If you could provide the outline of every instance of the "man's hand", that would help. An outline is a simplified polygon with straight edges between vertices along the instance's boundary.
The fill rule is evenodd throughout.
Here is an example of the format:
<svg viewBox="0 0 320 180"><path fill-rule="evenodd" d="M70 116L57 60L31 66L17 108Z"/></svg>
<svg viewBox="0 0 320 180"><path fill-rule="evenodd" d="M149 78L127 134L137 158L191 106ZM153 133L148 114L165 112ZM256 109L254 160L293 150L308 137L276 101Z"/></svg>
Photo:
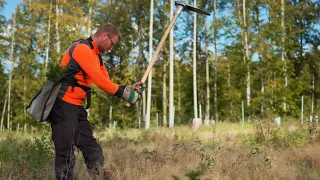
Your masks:
<svg viewBox="0 0 320 180"><path fill-rule="evenodd" d="M135 104L140 98L141 96L138 92L134 91L132 87L130 86L126 86L124 89L124 90L123 94L121 98L125 100L129 103L131 104Z"/></svg>
<svg viewBox="0 0 320 180"><path fill-rule="evenodd" d="M146 85L146 84L140 81L135 83L132 85L133 90L137 92L141 95L145 89Z"/></svg>

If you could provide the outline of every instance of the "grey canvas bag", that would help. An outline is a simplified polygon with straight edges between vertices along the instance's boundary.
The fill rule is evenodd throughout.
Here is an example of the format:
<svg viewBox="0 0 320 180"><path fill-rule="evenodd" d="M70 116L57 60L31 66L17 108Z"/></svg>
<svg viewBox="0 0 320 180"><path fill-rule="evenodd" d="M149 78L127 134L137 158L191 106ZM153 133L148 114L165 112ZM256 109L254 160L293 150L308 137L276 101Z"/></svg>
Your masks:
<svg viewBox="0 0 320 180"><path fill-rule="evenodd" d="M35 119L40 122L48 121L47 120L47 119L51 111L59 92L61 86L62 84L60 79L57 83L50 82L45 85L36 95L31 101L27 108L26 108L28 113Z"/></svg>

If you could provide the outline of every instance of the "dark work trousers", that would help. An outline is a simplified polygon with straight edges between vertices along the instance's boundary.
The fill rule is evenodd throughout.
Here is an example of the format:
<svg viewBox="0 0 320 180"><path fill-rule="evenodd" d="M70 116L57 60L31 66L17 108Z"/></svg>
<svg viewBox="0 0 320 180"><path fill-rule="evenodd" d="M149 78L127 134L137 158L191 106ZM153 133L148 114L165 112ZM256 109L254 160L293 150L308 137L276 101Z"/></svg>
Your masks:
<svg viewBox="0 0 320 180"><path fill-rule="evenodd" d="M97 142L93 136L92 127L90 123L87 118L87 113L83 106L79 106L68 103L58 98L57 99L49 116L52 132L52 139L54 143L55 149L55 173L57 179L74 179L74 167L75 163L74 150L74 146L81 150L85 160L86 165L90 174L94 179L101 174L104 162L104 158L101 146Z"/></svg>

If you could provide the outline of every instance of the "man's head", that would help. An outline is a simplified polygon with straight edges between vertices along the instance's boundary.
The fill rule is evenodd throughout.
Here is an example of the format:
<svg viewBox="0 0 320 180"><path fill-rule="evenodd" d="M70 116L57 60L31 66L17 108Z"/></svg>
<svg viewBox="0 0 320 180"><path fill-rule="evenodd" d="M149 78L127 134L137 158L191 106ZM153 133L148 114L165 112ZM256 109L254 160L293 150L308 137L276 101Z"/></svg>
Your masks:
<svg viewBox="0 0 320 180"><path fill-rule="evenodd" d="M112 24L111 23L107 23L98 28L97 32L92 36L93 40L97 46L101 54L108 51L111 51L114 45L116 45L121 38L122 37L120 32L118 28Z"/></svg>

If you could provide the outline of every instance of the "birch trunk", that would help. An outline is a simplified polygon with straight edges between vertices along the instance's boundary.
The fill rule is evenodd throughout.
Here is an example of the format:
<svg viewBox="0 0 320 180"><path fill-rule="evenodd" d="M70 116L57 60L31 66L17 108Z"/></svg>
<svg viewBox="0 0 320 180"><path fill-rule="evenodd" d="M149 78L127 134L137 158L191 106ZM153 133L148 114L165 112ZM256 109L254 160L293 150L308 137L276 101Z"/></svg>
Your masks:
<svg viewBox="0 0 320 180"><path fill-rule="evenodd" d="M147 109L145 123L145 128L146 130L150 128L150 120L151 102L151 95L152 77L152 70L151 70L148 77L148 83L147 100ZM150 27L149 36L149 62L150 62L152 58L153 40L153 9L154 4L153 0L150 0L150 24L149 29Z"/></svg>
<svg viewBox="0 0 320 180"><path fill-rule="evenodd" d="M91 34L91 23L92 25L91 19L92 11L92 7L89 8L88 19L88 23L87 32L87 36L88 38Z"/></svg>
<svg viewBox="0 0 320 180"><path fill-rule="evenodd" d="M60 12L59 7L59 1L57 1L56 6L56 19L55 23L56 39L56 50L58 54L58 56L59 57L61 49L60 51L60 40L59 25L59 20L60 14L59 10ZM61 60L58 58L57 61L58 62Z"/></svg>
<svg viewBox="0 0 320 180"><path fill-rule="evenodd" d="M194 31L193 36L194 34L193 43L193 87L194 103L194 117L195 119L198 118L197 97L197 89L196 72L196 50L197 32L197 14L198 13L194 12ZM196 7L196 0L194 0L194 7Z"/></svg>
<svg viewBox="0 0 320 180"><path fill-rule="evenodd" d="M263 61L262 48L260 46L261 39L260 34L260 17L259 4L259 0L256 0L256 15L258 30L258 41L257 46L259 58L260 61L259 64L260 81L261 91L262 96L264 96L264 85L263 70L262 72L263 64L262 66ZM264 100L262 100L260 109L261 109L262 114L264 110Z"/></svg>
<svg viewBox="0 0 320 180"><path fill-rule="evenodd" d="M144 91L142 96L142 102L137 103L138 105L137 109L135 110L138 111L137 118L138 128L142 127L141 126L141 119L142 117L145 122L145 91ZM138 47L139 45L139 58L143 63L144 55L143 51L144 49L143 45L144 39L143 40L144 30L140 22L137 22L138 26L139 38ZM140 68L145 69L144 62ZM143 110L143 114L141 118L141 110L142 108ZM143 107L141 108L141 104Z"/></svg>
<svg viewBox="0 0 320 180"><path fill-rule="evenodd" d="M215 53L214 58L214 68L213 66L214 72L214 101L215 117L215 121L218 121L218 115L217 98L217 67L216 69L218 57L217 52L217 20L217 13L216 4L216 0L214 0L214 49Z"/></svg>
<svg viewBox="0 0 320 180"><path fill-rule="evenodd" d="M312 102L311 107L311 115L313 119L314 117L314 102L315 98L314 100L315 85L315 77L313 74L312 79L312 100L311 104Z"/></svg>
<svg viewBox="0 0 320 180"><path fill-rule="evenodd" d="M51 22L51 14L52 4L52 0L50 1L49 16L48 24L47 37L48 40L46 50L45 65L45 74L47 71L47 69L49 58L50 42L50 38Z"/></svg>
<svg viewBox="0 0 320 180"><path fill-rule="evenodd" d="M16 13L14 13L13 22L13 29L11 43L10 54L10 58L9 58L11 65L9 76L9 80L8 93L8 109L7 114L8 112L7 119L7 129L10 130L10 125L11 111L10 107L11 103L11 91L12 77L13 61L13 56L15 41L15 34L16 28L15 30L16 24Z"/></svg>
<svg viewBox="0 0 320 180"><path fill-rule="evenodd" d="M228 88L228 92L229 106L229 111L231 115L232 106L231 95L231 87L230 83L231 77L230 66L229 59L228 61L227 67L228 69L228 79L227 84Z"/></svg>
<svg viewBox="0 0 320 180"><path fill-rule="evenodd" d="M285 89L287 89L288 83L286 71L287 71L286 66L286 61L284 57L285 49L284 51L285 41L285 35L284 18L285 12L284 12L285 7L284 0L281 0L281 57L283 65L284 79L285 85ZM287 108L286 101L286 94L285 92L284 99L284 103L283 110L285 111Z"/></svg>
<svg viewBox="0 0 320 180"><path fill-rule="evenodd" d="M146 91L144 91L142 97L142 101L143 99L142 104L142 112L143 120L145 123L146 119Z"/></svg>
<svg viewBox="0 0 320 180"><path fill-rule="evenodd" d="M243 18L241 13L240 0L237 0L237 5L238 15L239 23L242 28L243 25ZM244 31L242 31L242 44L244 48ZM245 55L244 57L243 55L243 61L245 65L246 62ZM243 54L245 54L245 48L242 49Z"/></svg>
<svg viewBox="0 0 320 180"><path fill-rule="evenodd" d="M23 99L23 113L24 113L23 115L23 119L25 123L26 121L26 108L24 107L27 107L26 99L27 91L27 80L25 76L24 75L23 82L24 80L23 85L23 93L24 91L23 96L24 96Z"/></svg>
<svg viewBox="0 0 320 180"><path fill-rule="evenodd" d="M113 121L112 123L113 119L112 121L113 118L112 115L112 111L113 107L111 102L110 101L109 110L109 129L112 129L112 125Z"/></svg>
<svg viewBox="0 0 320 180"><path fill-rule="evenodd" d="M0 130L0 134L2 134L3 128L3 124L5 112L7 103L7 99L8 93L6 93L4 104L1 118Z"/></svg>
<svg viewBox="0 0 320 180"><path fill-rule="evenodd" d="M245 60L247 67L247 75L246 88L247 106L250 107L251 101L251 89L250 80L251 82L250 65L249 53L248 46L248 30L246 20L246 10L245 3L246 5L246 0L243 0L243 16L244 34L244 40L245 56Z"/></svg>
<svg viewBox="0 0 320 180"><path fill-rule="evenodd" d="M174 62L173 37L173 27L170 32L170 48L169 46L170 52L170 58L169 63L170 61L169 74L169 127L172 128L174 127L174 106L173 108L174 100L174 91L173 87L174 73ZM170 21L173 17L173 7L174 5L173 0L170 1L171 6L170 11Z"/></svg>
<svg viewBox="0 0 320 180"><path fill-rule="evenodd" d="M163 63L163 104L162 102L163 106L163 127L167 127L167 101L166 86L167 71L166 67L166 63L164 61Z"/></svg>
<svg viewBox="0 0 320 180"><path fill-rule="evenodd" d="M209 78L209 60L207 55L208 53L208 45L206 40L205 53L206 51L206 114L204 122L205 125L209 125L210 113L210 88L209 81L210 83Z"/></svg>
<svg viewBox="0 0 320 180"><path fill-rule="evenodd" d="M179 121L180 123L181 121L181 115L180 117L181 109L181 90L180 73L179 69L181 68L179 68L180 66L181 65L177 64L177 68L175 69L177 69L177 73L178 87L178 105L177 112L179 112L179 116L177 116L177 118Z"/></svg>

